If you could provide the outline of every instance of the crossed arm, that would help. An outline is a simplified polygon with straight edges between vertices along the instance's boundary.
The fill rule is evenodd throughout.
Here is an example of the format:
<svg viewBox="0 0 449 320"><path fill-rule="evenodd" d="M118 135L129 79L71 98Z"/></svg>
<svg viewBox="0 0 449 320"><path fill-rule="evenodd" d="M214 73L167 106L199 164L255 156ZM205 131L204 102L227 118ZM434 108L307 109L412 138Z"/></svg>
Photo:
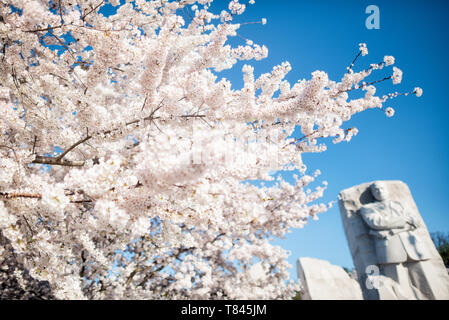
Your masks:
<svg viewBox="0 0 449 320"><path fill-rule="evenodd" d="M388 215L382 215L379 211L372 208L366 207L362 207L360 210L360 214L366 224L372 229L376 230L380 230L399 229L404 228L410 225L416 225L413 218L411 217L392 216Z"/></svg>

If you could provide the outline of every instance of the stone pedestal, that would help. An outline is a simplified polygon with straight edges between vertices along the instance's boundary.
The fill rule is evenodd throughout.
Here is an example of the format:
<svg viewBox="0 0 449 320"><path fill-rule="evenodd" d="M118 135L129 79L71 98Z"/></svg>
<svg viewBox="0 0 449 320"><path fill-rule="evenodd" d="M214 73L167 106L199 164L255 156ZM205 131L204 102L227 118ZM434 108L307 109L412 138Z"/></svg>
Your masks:
<svg viewBox="0 0 449 320"><path fill-rule="evenodd" d="M298 279L299 279L303 289L301 293L302 299L307 300L359 300L363 299L362 293L359 285L357 281L350 278L346 271L344 271L341 267L330 264L328 261L311 258L300 258L297 262Z"/></svg>

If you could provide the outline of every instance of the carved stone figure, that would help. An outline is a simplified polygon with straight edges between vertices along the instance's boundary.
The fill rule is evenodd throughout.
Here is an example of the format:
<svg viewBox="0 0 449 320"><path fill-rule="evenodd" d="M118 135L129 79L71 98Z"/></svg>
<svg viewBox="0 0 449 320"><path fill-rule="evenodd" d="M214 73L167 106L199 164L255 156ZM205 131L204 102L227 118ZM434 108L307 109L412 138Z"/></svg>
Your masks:
<svg viewBox="0 0 449 320"><path fill-rule="evenodd" d="M349 274L345 271L340 266L332 265L328 261L305 257L297 260L297 266L298 278L302 286L301 297L304 300L362 300L363 298L360 286L356 280L350 278Z"/></svg>
<svg viewBox="0 0 449 320"><path fill-rule="evenodd" d="M347 239L365 299L449 299L449 278L441 258L433 243L406 184L400 181L376 181L369 183L365 183L342 191L339 196L340 211Z"/></svg>

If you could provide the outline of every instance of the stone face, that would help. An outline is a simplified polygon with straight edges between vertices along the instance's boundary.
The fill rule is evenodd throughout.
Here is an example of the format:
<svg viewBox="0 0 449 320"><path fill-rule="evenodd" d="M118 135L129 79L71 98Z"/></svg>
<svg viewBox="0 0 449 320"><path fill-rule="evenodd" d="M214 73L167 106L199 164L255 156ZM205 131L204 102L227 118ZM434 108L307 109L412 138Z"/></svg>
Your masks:
<svg viewBox="0 0 449 320"><path fill-rule="evenodd" d="M339 203L341 216L345 232L362 291L365 299L449 299L449 278L442 260L432 241L424 222L413 199L408 186L400 181L377 181L358 185L342 191L339 196Z"/></svg>
<svg viewBox="0 0 449 320"><path fill-rule="evenodd" d="M305 257L297 260L297 265L298 277L303 288L301 295L302 299L307 300L359 300L363 299L362 293L358 282L350 277L341 267L330 264L328 261Z"/></svg>

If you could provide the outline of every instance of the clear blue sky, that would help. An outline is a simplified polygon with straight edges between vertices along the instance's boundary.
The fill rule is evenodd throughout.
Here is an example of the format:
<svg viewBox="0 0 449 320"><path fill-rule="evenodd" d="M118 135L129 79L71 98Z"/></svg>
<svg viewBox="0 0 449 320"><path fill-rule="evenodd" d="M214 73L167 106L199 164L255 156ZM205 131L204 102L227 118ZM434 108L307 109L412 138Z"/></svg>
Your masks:
<svg viewBox="0 0 449 320"><path fill-rule="evenodd" d="M311 171L319 168L322 172L321 179L330 182L323 201L335 200L340 190L365 182L376 180L402 180L408 184L429 231L449 232L449 167L448 137L449 113L448 87L449 81L449 1L332 1L256 0L256 4L248 7L246 12L235 20L239 22L259 21L264 16L268 21L266 25L245 25L237 32L242 36L266 45L269 50L269 57L263 61L250 63L256 68L256 75L270 71L273 65L289 60L293 68L288 77L291 83L303 78L310 79L310 73L317 69L327 71L333 80L339 80L357 52L360 41L368 44L369 56L361 57L354 70L359 70L372 63L382 61L384 55L393 55L396 59L396 65L404 71L403 83L394 87L390 81L378 87L378 92L405 91L412 90L416 86L423 87L424 93L420 99L414 96L400 97L387 104L395 109L396 115L388 119L380 109L371 110L355 116L347 125L359 127L359 134L349 143L329 144L326 153L305 155L304 160ZM296 279L296 258L306 256L320 258L342 266L353 267L337 206L320 216L320 220L311 222L303 229L294 231L278 243L292 252L289 262L294 266L291 271L292 279ZM365 26L365 8L372 3L380 8L380 30L368 30ZM236 68L237 73L224 72L238 89L241 84L240 64ZM221 8L226 1L216 0L212 7Z"/></svg>

